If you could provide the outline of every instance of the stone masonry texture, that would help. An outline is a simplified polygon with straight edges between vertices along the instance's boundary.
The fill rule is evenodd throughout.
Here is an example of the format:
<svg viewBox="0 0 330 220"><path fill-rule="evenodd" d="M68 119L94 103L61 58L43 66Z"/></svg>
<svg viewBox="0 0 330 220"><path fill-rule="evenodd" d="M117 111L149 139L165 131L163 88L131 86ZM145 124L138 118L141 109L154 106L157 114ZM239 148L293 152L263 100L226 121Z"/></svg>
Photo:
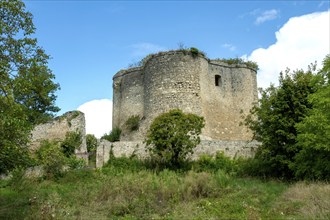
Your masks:
<svg viewBox="0 0 330 220"><path fill-rule="evenodd" d="M239 64L230 65L217 60L210 60L202 56L192 56L191 54L180 51L170 51L156 54L150 57L143 66L119 71L113 78L113 123L112 127L118 127L123 130L121 141L142 141L153 119L159 115L172 109L178 108L187 113L193 113L204 117L206 124L202 132L202 139L207 140L222 140L245 141L251 140L253 134L246 127L238 125L242 122L242 115L247 114L257 100L256 70L249 67L243 64ZM139 115L141 119L140 126L138 131L130 131L125 128L125 123L132 115Z"/></svg>

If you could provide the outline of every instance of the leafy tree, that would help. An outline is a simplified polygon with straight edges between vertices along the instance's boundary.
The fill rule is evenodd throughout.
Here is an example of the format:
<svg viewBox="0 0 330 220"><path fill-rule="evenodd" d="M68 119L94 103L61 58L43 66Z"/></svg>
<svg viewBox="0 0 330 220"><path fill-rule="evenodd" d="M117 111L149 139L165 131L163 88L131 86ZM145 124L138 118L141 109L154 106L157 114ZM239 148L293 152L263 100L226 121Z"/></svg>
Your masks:
<svg viewBox="0 0 330 220"><path fill-rule="evenodd" d="M68 158L63 153L60 148L59 143L55 142L45 141L43 143L42 141L40 148L36 151L36 155L37 163L43 166L44 173L47 178L53 178L53 177L57 178L63 175L64 169L64 167L67 163Z"/></svg>
<svg viewBox="0 0 330 220"><path fill-rule="evenodd" d="M86 135L86 139L87 151L90 152L95 152L98 144L98 140L97 139L94 135L90 134L88 134Z"/></svg>
<svg viewBox="0 0 330 220"><path fill-rule="evenodd" d="M68 157L72 156L75 152L75 150L79 148L82 142L82 137L81 133L77 131L78 132L67 132L64 140L61 144L61 147L62 151L66 157Z"/></svg>
<svg viewBox="0 0 330 220"><path fill-rule="evenodd" d="M90 165L95 166L96 160L96 152L98 144L98 140L95 136L91 134L87 134L86 136L86 140L87 150L89 154L88 156L88 160Z"/></svg>
<svg viewBox="0 0 330 220"><path fill-rule="evenodd" d="M314 83L317 89L315 93L309 95L307 100L312 104L313 108L309 111L307 116L300 122L296 126L297 131L298 129L297 143L302 149L295 157L295 163L291 166L295 173L296 178L323 179L330 179L330 105L330 54L323 60L323 67L319 74L314 77Z"/></svg>
<svg viewBox="0 0 330 220"><path fill-rule="evenodd" d="M59 85L53 82L54 76L47 66L49 57L40 46L37 45L37 39L30 37L35 33L35 28L32 21L32 14L26 11L24 3L18 0L2 0L0 3L0 150L0 173L6 172L18 166L24 165L28 160L28 153L26 146L30 132L34 125L38 123L43 122L52 117L53 113L59 110L55 105L55 91L59 89Z"/></svg>
<svg viewBox="0 0 330 220"><path fill-rule="evenodd" d="M293 178L293 173L290 167L292 165L295 156L301 149L296 145L297 131L295 125L303 120L309 110L312 106L307 99L308 95L315 91L315 86L312 85L313 73L316 69L316 65L311 65L308 71L298 70L291 73L289 69L284 73L280 73L279 83L278 87L271 86L264 90L260 89L261 97L258 104L252 109L251 113L245 120L246 124L254 133L256 139L262 143L257 152L255 158L258 162L256 167L263 168L255 171L262 175L289 178Z"/></svg>
<svg viewBox="0 0 330 220"><path fill-rule="evenodd" d="M162 163L169 166L175 167L180 165L186 158L188 154L193 153L193 149L200 143L200 137L201 131L204 126L204 118L193 114L186 114L177 108L166 113L162 114L155 118L150 127L147 133L145 141L147 148L151 155L153 157Z"/></svg>

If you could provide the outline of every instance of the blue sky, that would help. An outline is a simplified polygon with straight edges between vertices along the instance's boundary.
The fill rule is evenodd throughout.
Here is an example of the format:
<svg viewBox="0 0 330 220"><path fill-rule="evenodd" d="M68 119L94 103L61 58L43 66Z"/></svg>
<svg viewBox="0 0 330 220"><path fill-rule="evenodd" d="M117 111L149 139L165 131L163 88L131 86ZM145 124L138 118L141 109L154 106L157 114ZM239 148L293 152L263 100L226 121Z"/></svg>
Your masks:
<svg viewBox="0 0 330 220"><path fill-rule="evenodd" d="M112 76L121 69L126 68L131 64L137 62L149 53L172 49L178 49L179 42L188 47L196 47L205 52L209 58L227 58L244 57L265 65L258 74L258 85L267 86L271 82L276 81L279 71L284 69L283 65L289 65L293 68L302 68L316 60L320 61L330 51L329 44L329 1L31 1L25 0L26 7L34 16L34 22L37 28L36 35L39 43L52 58L48 64L56 76L56 82L60 83L61 89L58 93L57 105L62 109L60 114L70 110L81 109L82 105L91 101L99 100L99 104L88 106L89 111L95 112L103 106L100 100L107 101L108 109L112 98ZM287 47L284 43L291 40L299 43L290 43L298 46L291 48L294 54L302 58L295 57L290 64L280 48ZM277 66L269 70L273 66L266 64L272 59L276 60ZM323 11L323 20L316 21ZM306 45L311 45L305 50L306 54L301 54ZM109 129L109 120L107 127L102 130Z"/></svg>

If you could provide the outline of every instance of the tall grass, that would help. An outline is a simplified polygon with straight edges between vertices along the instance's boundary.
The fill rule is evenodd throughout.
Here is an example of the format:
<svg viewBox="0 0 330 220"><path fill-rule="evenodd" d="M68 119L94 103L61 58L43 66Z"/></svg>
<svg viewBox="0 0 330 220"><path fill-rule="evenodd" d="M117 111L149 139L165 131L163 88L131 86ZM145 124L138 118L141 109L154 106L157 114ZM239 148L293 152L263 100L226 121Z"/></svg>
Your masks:
<svg viewBox="0 0 330 220"><path fill-rule="evenodd" d="M153 170L147 162L126 158L119 158L112 160L104 169L88 170L76 170L68 172L62 178L46 180L33 178L29 179L21 175L17 175L15 182L0 180L0 219L247 219L292 218L303 217L308 218L329 216L329 198L325 194L329 195L329 186L325 184L315 185L305 185L301 184L291 185L279 181L263 180L248 178L238 178L232 170L200 168L204 166L196 164L191 165L196 170ZM317 210L317 213L310 211L305 215L305 207L311 210ZM313 193L319 190L317 195Z"/></svg>

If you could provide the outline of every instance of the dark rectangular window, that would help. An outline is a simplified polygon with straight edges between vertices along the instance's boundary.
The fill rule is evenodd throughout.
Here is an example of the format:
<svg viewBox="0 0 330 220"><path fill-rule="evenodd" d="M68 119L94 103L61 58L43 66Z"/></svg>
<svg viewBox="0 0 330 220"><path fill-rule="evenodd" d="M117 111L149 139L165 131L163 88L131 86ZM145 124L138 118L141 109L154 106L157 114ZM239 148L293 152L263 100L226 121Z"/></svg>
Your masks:
<svg viewBox="0 0 330 220"><path fill-rule="evenodd" d="M221 82L222 84L221 80L221 76L219 75L215 75L215 86L221 86Z"/></svg>

